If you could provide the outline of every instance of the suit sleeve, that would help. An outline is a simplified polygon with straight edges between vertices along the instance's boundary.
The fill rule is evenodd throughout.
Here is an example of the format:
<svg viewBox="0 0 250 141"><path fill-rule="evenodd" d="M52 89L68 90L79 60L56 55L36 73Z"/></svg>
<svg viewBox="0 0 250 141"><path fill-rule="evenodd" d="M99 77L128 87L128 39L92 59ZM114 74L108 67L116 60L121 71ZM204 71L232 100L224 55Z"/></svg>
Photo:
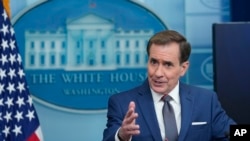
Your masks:
<svg viewBox="0 0 250 141"><path fill-rule="evenodd" d="M117 131L120 127L122 123L123 117L124 119L124 114L123 114L121 109L122 109L119 103L118 99L116 99L113 97L111 97L108 102L108 106L107 121L106 128L104 129L103 136L103 141L115 141L115 136Z"/></svg>

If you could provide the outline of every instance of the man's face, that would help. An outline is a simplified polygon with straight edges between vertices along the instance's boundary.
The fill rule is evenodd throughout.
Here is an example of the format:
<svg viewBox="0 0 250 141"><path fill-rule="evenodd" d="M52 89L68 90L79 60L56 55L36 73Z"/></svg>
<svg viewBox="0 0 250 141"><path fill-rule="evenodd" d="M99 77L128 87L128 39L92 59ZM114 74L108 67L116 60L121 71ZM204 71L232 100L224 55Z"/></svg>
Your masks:
<svg viewBox="0 0 250 141"><path fill-rule="evenodd" d="M152 44L152 45L149 51L148 66L148 75L149 83L152 89L156 92L161 94L165 94L170 92L176 85L177 84L180 77L184 75L189 66L189 62L187 61L181 64L180 63L180 59L179 61L180 55L179 44L178 44L174 42L169 44L164 45L160 45Z"/></svg>

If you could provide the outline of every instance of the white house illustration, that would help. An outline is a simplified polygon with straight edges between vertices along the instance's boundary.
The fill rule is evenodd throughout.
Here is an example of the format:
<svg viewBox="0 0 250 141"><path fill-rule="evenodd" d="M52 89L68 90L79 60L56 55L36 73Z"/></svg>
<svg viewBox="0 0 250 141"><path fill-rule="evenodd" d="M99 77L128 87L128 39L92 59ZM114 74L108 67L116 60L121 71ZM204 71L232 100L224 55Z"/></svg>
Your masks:
<svg viewBox="0 0 250 141"><path fill-rule="evenodd" d="M93 14L88 14L84 16L73 20L67 20L64 28L60 28L55 31L33 31L25 30L25 69L53 69L76 70L112 70L122 68L135 68L146 67L147 60L146 47L148 39L152 36L154 32L153 29L126 30L116 27L114 22Z"/></svg>

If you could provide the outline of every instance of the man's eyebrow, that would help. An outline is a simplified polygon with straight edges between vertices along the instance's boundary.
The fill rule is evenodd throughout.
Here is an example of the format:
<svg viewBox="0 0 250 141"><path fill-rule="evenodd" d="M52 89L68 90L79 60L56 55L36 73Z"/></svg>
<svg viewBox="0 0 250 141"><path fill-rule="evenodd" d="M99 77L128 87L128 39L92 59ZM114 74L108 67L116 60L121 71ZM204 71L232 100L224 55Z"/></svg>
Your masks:
<svg viewBox="0 0 250 141"><path fill-rule="evenodd" d="M152 57L150 57L150 60L158 60L156 58Z"/></svg>
<svg viewBox="0 0 250 141"><path fill-rule="evenodd" d="M172 65L174 63L170 61L163 61L163 65L164 64Z"/></svg>

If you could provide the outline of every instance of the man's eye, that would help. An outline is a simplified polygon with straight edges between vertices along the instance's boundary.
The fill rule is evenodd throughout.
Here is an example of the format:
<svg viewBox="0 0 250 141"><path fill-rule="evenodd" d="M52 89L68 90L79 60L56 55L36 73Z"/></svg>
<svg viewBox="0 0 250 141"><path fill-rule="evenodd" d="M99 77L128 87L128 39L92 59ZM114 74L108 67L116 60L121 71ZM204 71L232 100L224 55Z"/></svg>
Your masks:
<svg viewBox="0 0 250 141"><path fill-rule="evenodd" d="M150 64L154 64L158 63L154 60L149 61L152 63Z"/></svg>
<svg viewBox="0 0 250 141"><path fill-rule="evenodd" d="M165 66L169 67L174 65L171 63L165 63Z"/></svg>

